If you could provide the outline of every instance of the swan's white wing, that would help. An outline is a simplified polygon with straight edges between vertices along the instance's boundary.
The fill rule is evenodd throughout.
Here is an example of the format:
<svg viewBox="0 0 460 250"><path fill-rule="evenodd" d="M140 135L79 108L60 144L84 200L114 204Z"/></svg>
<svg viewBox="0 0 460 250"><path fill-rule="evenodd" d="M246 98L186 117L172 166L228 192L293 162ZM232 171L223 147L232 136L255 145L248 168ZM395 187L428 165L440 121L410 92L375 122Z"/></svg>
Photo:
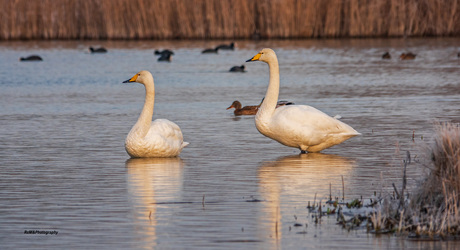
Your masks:
<svg viewBox="0 0 460 250"><path fill-rule="evenodd" d="M360 134L348 125L310 106L302 105L290 105L277 108L274 112L271 121L270 130L275 131L282 137L287 139L279 138L282 140L288 140L294 143L298 143L310 145L315 145L319 144L325 140L325 137L336 136L342 136L348 134Z"/></svg>
<svg viewBox="0 0 460 250"><path fill-rule="evenodd" d="M152 123L149 131L146 136L146 140L155 148L155 151L173 152L180 152L188 143L183 143L183 136L181 131L178 125L166 119L155 119Z"/></svg>
<svg viewBox="0 0 460 250"><path fill-rule="evenodd" d="M151 132L152 133L160 134L166 138L173 138L182 139L182 133L178 125L166 119L156 119L151 123L151 127L147 135L147 138Z"/></svg>

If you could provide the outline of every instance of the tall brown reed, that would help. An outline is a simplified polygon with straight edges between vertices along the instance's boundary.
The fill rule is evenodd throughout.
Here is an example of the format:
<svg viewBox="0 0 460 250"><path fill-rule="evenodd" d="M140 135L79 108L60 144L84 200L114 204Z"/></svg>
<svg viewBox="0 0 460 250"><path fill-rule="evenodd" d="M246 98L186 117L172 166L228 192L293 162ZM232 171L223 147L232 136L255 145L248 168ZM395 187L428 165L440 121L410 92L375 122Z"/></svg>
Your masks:
<svg viewBox="0 0 460 250"><path fill-rule="evenodd" d="M445 36L460 35L460 0L279 0L170 0L166 1L160 0L0 0L0 40L19 39L231 39L256 37L265 38L301 38L346 37L431 36Z"/></svg>

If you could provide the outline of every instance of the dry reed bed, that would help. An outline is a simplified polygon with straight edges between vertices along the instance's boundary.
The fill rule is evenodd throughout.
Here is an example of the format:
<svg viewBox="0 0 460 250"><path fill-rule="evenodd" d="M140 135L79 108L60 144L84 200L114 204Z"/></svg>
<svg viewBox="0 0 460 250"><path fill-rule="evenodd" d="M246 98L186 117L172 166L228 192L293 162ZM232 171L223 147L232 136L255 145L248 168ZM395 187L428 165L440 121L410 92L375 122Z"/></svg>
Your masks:
<svg viewBox="0 0 460 250"><path fill-rule="evenodd" d="M0 40L21 39L235 39L260 37L261 38L309 38L332 37L377 37L410 36L445 36L460 35L460 0L292 0L170 0L166 1L158 0L0 0L0 36Z"/></svg>

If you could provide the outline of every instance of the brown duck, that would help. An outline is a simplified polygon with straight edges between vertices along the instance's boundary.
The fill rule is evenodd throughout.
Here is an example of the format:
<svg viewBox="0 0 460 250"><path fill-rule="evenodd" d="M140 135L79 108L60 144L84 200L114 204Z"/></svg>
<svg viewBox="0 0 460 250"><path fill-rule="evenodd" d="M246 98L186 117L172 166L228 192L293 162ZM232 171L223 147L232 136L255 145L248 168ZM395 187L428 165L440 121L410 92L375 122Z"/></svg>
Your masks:
<svg viewBox="0 0 460 250"><path fill-rule="evenodd" d="M403 60L411 60L415 59L416 56L417 55L410 52L407 53L403 53L400 55L400 59Z"/></svg>
<svg viewBox="0 0 460 250"><path fill-rule="evenodd" d="M242 107L242 105L239 101L235 100L232 104L232 105L227 108L227 110L233 108L235 108L234 113L236 116L243 115L255 115L258 111L259 108L261 104L260 104L258 105L246 106ZM278 101L276 108L282 106L295 104L293 102L285 101ZM261 103L263 102L263 98L262 101Z"/></svg>
<svg viewBox="0 0 460 250"><path fill-rule="evenodd" d="M236 109L234 110L234 114L237 116L242 115L254 115L257 113L259 106L259 105L250 106L246 106L242 107L242 105L239 101L235 100L227 109L227 110L232 108Z"/></svg>

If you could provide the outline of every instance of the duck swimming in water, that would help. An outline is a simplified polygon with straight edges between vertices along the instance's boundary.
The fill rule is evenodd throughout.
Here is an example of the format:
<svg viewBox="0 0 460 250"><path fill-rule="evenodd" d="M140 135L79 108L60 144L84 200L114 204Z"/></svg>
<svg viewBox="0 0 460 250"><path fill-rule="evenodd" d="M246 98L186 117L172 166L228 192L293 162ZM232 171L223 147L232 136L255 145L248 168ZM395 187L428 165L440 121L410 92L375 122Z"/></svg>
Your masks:
<svg viewBox="0 0 460 250"><path fill-rule="evenodd" d="M93 53L107 53L107 49L103 48L104 47L97 48L89 47L90 52Z"/></svg>
<svg viewBox="0 0 460 250"><path fill-rule="evenodd" d="M160 58L159 56L158 61L162 62L171 62L172 60L172 55L174 55L174 52L170 50L166 49L165 50L159 51L160 50L155 50L154 53L156 55L160 55Z"/></svg>
<svg viewBox="0 0 460 250"><path fill-rule="evenodd" d="M213 49L209 48L202 51L202 54L212 54L212 53L216 54L218 53L218 49L217 47Z"/></svg>
<svg viewBox="0 0 460 250"><path fill-rule="evenodd" d="M236 109L234 110L234 114L237 116L242 115L255 115L257 112L259 105L247 106L242 107L242 104L237 100L235 100L227 109L227 110L232 108Z"/></svg>
<svg viewBox="0 0 460 250"><path fill-rule="evenodd" d="M221 50L234 50L235 46L235 43L233 42L228 45L224 44L222 44L217 46L216 49Z"/></svg>
<svg viewBox="0 0 460 250"><path fill-rule="evenodd" d="M166 49L161 51L159 50L155 50L154 53L156 55L174 55L174 52L172 50Z"/></svg>
<svg viewBox="0 0 460 250"><path fill-rule="evenodd" d="M257 105L247 106L242 107L242 104L237 100L234 101L231 106L228 107L227 110L233 108L235 108L234 113L236 116L243 115L255 115L257 112L264 99L263 98L261 104ZM277 107L288 105L292 105L294 104L293 102L285 101L278 101L276 108Z"/></svg>
<svg viewBox="0 0 460 250"><path fill-rule="evenodd" d="M245 66L243 65L239 66L234 66L228 71L231 72L245 72Z"/></svg>
<svg viewBox="0 0 460 250"><path fill-rule="evenodd" d="M406 53L402 53L400 56L400 59L403 60L412 60L416 58L416 54L414 54L410 52Z"/></svg>
<svg viewBox="0 0 460 250"><path fill-rule="evenodd" d="M36 55L31 55L27 57L22 57L21 56L20 61L43 61L43 60L40 56Z"/></svg>
<svg viewBox="0 0 460 250"><path fill-rule="evenodd" d="M389 52L385 52L382 56L382 59L391 59L391 56Z"/></svg>

